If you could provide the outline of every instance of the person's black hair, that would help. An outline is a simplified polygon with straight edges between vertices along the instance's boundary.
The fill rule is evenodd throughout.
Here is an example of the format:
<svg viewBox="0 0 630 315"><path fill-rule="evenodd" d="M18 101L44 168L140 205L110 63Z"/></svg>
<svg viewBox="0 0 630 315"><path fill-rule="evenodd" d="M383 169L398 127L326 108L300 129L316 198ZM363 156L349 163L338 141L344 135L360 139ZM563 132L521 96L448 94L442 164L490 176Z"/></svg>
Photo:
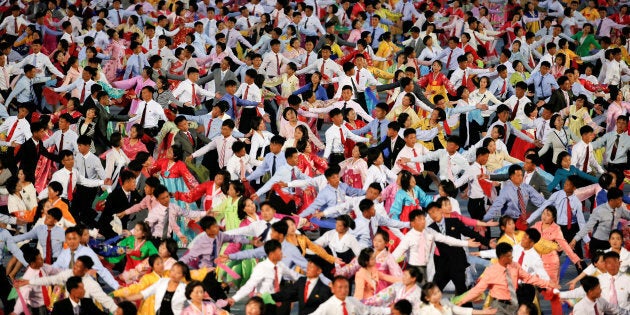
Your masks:
<svg viewBox="0 0 630 315"><path fill-rule="evenodd" d="M66 288L69 293L71 293L73 289L77 289L82 282L82 278L77 276L71 276L66 282Z"/></svg>
<svg viewBox="0 0 630 315"><path fill-rule="evenodd" d="M23 255L25 261L29 264L33 263L37 260L37 256L41 254L37 248L33 247L32 247L28 244L26 244L22 246L21 245L20 249Z"/></svg>
<svg viewBox="0 0 630 315"><path fill-rule="evenodd" d="M401 175L400 183L401 185L401 189L405 191L407 191L412 188L410 182L413 177L413 176L410 172L406 170L402 170L399 174Z"/></svg>
<svg viewBox="0 0 630 315"><path fill-rule="evenodd" d="M62 216L63 218L62 212L59 208L55 207L53 207L47 211L47 215L49 215L55 219L57 221L61 220Z"/></svg>
<svg viewBox="0 0 630 315"><path fill-rule="evenodd" d="M284 144L286 140L284 137L278 135L274 135L270 140L270 143L273 144L284 145Z"/></svg>
<svg viewBox="0 0 630 315"><path fill-rule="evenodd" d="M406 299L401 299L394 303L393 308L399 312L399 314L404 315L408 315L412 314L413 307L410 301Z"/></svg>
<svg viewBox="0 0 630 315"><path fill-rule="evenodd" d="M409 220L410 222L415 220L415 218L419 216L423 216L426 217L426 215L427 215L425 211L420 209L414 209L416 210L412 210L409 214Z"/></svg>
<svg viewBox="0 0 630 315"><path fill-rule="evenodd" d="M60 182L55 181L53 181L49 183L48 186L50 188L55 192L60 195L63 193L63 187Z"/></svg>
<svg viewBox="0 0 630 315"><path fill-rule="evenodd" d="M586 276L580 280L580 283L584 291L587 293L596 288L596 287L600 285L599 280L597 277L590 276Z"/></svg>
<svg viewBox="0 0 630 315"><path fill-rule="evenodd" d="M378 182L374 182L370 184L369 184L366 190L370 188L373 189L377 190L379 193L383 191L381 184L377 183Z"/></svg>
<svg viewBox="0 0 630 315"><path fill-rule="evenodd" d="M339 174L340 170L340 169L338 166L336 167L329 166L329 168L325 170L324 175L326 179L327 179L333 176L334 175Z"/></svg>
<svg viewBox="0 0 630 315"><path fill-rule="evenodd" d="M485 155L490 154L490 152L487 148L486 146L482 147L481 147L476 150L476 158L480 158L478 157ZM490 138L486 138L486 140L488 139L492 139ZM484 139L484 143L485 145L485 141Z"/></svg>
<svg viewBox="0 0 630 315"><path fill-rule="evenodd" d="M191 282L191 275L189 266L182 262L181 261L177 261L173 266L173 267L178 266L182 269L182 273L184 277L185 280L189 282L190 280ZM172 268L171 269L172 271Z"/></svg>
<svg viewBox="0 0 630 315"><path fill-rule="evenodd" d="M178 259L178 255L177 253L178 249L178 245L176 241L174 239L170 238L167 239L162 241L162 244L164 244L170 257L177 260Z"/></svg>
<svg viewBox="0 0 630 315"><path fill-rule="evenodd" d="M534 243L538 243L539 239L540 241L541 236L540 232L537 229L533 228L529 228L525 230L525 232L528 236Z"/></svg>
<svg viewBox="0 0 630 315"><path fill-rule="evenodd" d="M287 159L291 158L294 154L298 154L298 149L294 148L295 147L290 147L285 150L285 159Z"/></svg>
<svg viewBox="0 0 630 315"><path fill-rule="evenodd" d="M439 287L436 283L432 282L427 282L422 286L421 295L421 301L425 304L429 304L429 299L434 289L438 289L439 291Z"/></svg>
<svg viewBox="0 0 630 315"><path fill-rule="evenodd" d="M374 253L374 249L373 249L369 247L362 249L357 259L358 264L363 268L367 268L370 260L372 256Z"/></svg>
<svg viewBox="0 0 630 315"><path fill-rule="evenodd" d="M190 300L191 298L190 296L193 291L196 287L202 287L202 289L204 288L203 283L199 281L195 280L193 280L186 285L185 291L185 295L186 299Z"/></svg>
<svg viewBox="0 0 630 315"><path fill-rule="evenodd" d="M554 222L556 222L557 218L557 208L555 206L551 205L549 205L542 211L546 210L552 215L553 221Z"/></svg>
<svg viewBox="0 0 630 315"><path fill-rule="evenodd" d="M206 216L202 218L201 218L198 223L202 230L204 230L204 231L217 224L216 218L215 218L211 216Z"/></svg>
<svg viewBox="0 0 630 315"><path fill-rule="evenodd" d="M147 178L145 182L145 186L148 186L154 188L154 189L161 185L161 184L158 178L152 176L148 178Z"/></svg>
<svg viewBox="0 0 630 315"><path fill-rule="evenodd" d="M369 148L367 156L367 163L368 167L372 166L374 163L382 153L382 151L375 147L371 148Z"/></svg>
<svg viewBox="0 0 630 315"><path fill-rule="evenodd" d="M135 304L129 301L123 301L119 303L118 304L118 308L122 310L122 315L136 315L137 313L137 308Z"/></svg>
<svg viewBox="0 0 630 315"><path fill-rule="evenodd" d="M587 125L583 126L582 126L579 131L580 131L580 136L584 136L586 134L594 132L594 130L591 126Z"/></svg>
<svg viewBox="0 0 630 315"><path fill-rule="evenodd" d="M608 189L607 196L607 198L609 201L615 199L622 198L624 194L622 190L616 187L611 187L613 188Z"/></svg>
<svg viewBox="0 0 630 315"><path fill-rule="evenodd" d="M521 171L522 172L523 170L521 166L517 164L512 164L508 169L508 176L510 177L516 173L517 171Z"/></svg>
<svg viewBox="0 0 630 315"><path fill-rule="evenodd" d="M282 246L280 242L272 239L266 242L265 242L264 246L265 254L268 255L273 252L277 250L282 248Z"/></svg>
<svg viewBox="0 0 630 315"><path fill-rule="evenodd" d="M613 182L613 175L612 175L609 173L603 173L599 178L598 183L602 189L606 189L605 190L609 188Z"/></svg>
<svg viewBox="0 0 630 315"><path fill-rule="evenodd" d="M258 296L254 296L250 298L246 304L246 305L255 304L258 306L259 312L261 314L265 314L265 311L266 307L264 302L262 298Z"/></svg>
<svg viewBox="0 0 630 315"><path fill-rule="evenodd" d="M162 258L158 255L160 254L153 254L148 257L148 260L149 266L154 267L156 261Z"/></svg>
<svg viewBox="0 0 630 315"><path fill-rule="evenodd" d="M356 226L354 221L349 215L343 214L345 215L341 215L336 218L336 221L341 221L346 228L351 229L355 229Z"/></svg>
<svg viewBox="0 0 630 315"><path fill-rule="evenodd" d="M530 302L521 302L519 308L520 310L520 307L525 306L527 309L527 314L530 315L538 315L539 313L538 307L534 303Z"/></svg>
<svg viewBox="0 0 630 315"><path fill-rule="evenodd" d="M92 258L88 256L84 255L83 256L79 256L76 260L81 262L83 265L85 269L92 269L94 265L94 262Z"/></svg>
<svg viewBox="0 0 630 315"><path fill-rule="evenodd" d="M288 232L288 226L286 222L282 221L277 221L271 225L271 229L272 229L278 233L284 235L282 236L286 236Z"/></svg>
<svg viewBox="0 0 630 315"><path fill-rule="evenodd" d="M126 181L133 180L135 181L136 177L131 171L127 170L121 170L120 173L119 177L121 181L121 183L125 183Z"/></svg>
<svg viewBox="0 0 630 315"><path fill-rule="evenodd" d="M605 252L603 256L604 260L606 260L610 258L618 260L620 260L620 254L614 251L607 251L609 252Z"/></svg>
<svg viewBox="0 0 630 315"><path fill-rule="evenodd" d="M513 251L513 247L510 244L506 243L498 243L495 249L497 258L500 258L509 253Z"/></svg>
<svg viewBox="0 0 630 315"><path fill-rule="evenodd" d="M366 199L364 199L359 202L359 208L361 212L364 212L368 210L374 206L374 202L372 200Z"/></svg>
<svg viewBox="0 0 630 315"><path fill-rule="evenodd" d="M339 115L341 115L343 114L341 110L342 109L335 108L333 109L329 112L329 116L331 119Z"/></svg>
<svg viewBox="0 0 630 315"><path fill-rule="evenodd" d="M440 209L441 208L440 205L436 202L431 202L425 207L425 211L427 211L427 214L431 209L436 208Z"/></svg>

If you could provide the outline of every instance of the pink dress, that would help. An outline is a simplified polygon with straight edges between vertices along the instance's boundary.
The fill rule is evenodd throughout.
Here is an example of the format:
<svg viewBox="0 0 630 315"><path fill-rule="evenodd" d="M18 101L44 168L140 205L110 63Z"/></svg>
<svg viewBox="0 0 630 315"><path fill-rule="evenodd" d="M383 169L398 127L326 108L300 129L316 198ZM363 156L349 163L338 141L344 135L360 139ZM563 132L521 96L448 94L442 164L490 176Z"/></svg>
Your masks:
<svg viewBox="0 0 630 315"><path fill-rule="evenodd" d="M354 160L354 158L349 158L340 163L341 172L340 172L343 182L354 188L363 189L363 182L367 175L367 169L368 171L367 163L364 159L360 159Z"/></svg>
<svg viewBox="0 0 630 315"><path fill-rule="evenodd" d="M137 141L136 144L132 145L131 142L131 138L123 138L123 140L122 149L125 154L130 160L134 160L136 156L139 152L145 152L149 153L145 145L142 141Z"/></svg>
<svg viewBox="0 0 630 315"><path fill-rule="evenodd" d="M396 263L396 259L385 249L379 253L376 257L376 266L379 272L382 274L390 275L398 278L402 278L403 272L400 266ZM379 278L377 286L376 293L388 287L390 284L389 282Z"/></svg>
<svg viewBox="0 0 630 315"><path fill-rule="evenodd" d="M117 78L121 77L119 74L123 68L123 63L122 61L125 56L125 48L124 40L120 39L118 41L114 40L110 41L110 44L106 48L104 52L106 55L110 55L110 59L106 62L103 68L103 72L109 83L117 81Z"/></svg>
<svg viewBox="0 0 630 315"><path fill-rule="evenodd" d="M607 127L606 128L606 132L610 132L616 130L616 120L619 116L630 112L630 102L623 102L619 103L615 101L615 102L611 103L608 108L606 112L606 123Z"/></svg>
<svg viewBox="0 0 630 315"><path fill-rule="evenodd" d="M39 158L35 172L35 183L34 185L37 192L38 193L47 188L47 186L52 178L52 174L58 169L55 162L42 155ZM42 142L49 138L54 133L50 130L47 130ZM56 150L56 146L52 146L47 149L51 154Z"/></svg>
<svg viewBox="0 0 630 315"><path fill-rule="evenodd" d="M182 310L181 315L217 315L221 314L221 311L217 306L210 302L203 302L202 307L203 308L199 309L194 305L191 303L186 307Z"/></svg>

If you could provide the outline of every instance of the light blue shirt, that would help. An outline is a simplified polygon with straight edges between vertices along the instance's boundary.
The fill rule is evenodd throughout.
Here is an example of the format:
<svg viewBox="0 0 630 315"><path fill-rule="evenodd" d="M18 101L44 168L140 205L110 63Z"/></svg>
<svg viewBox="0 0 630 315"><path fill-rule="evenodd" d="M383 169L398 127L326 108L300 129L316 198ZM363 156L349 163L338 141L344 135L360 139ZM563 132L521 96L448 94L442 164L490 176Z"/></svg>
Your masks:
<svg viewBox="0 0 630 315"><path fill-rule="evenodd" d="M203 114L205 115L196 116L184 115L188 121L193 121L200 125L204 127L204 132L207 138L212 139L220 135L222 126L223 120L219 118L212 118L211 114ZM246 136L235 128L232 133L232 136L236 138L242 138ZM208 123L212 120L209 130L208 129Z"/></svg>
<svg viewBox="0 0 630 315"><path fill-rule="evenodd" d="M521 214L521 211L519 207L519 200L516 186L510 181L506 181L499 195L495 201L484 216L483 221L488 221L503 215L507 215L515 219L519 218ZM540 207L545 201L541 194L535 190L532 186L524 183L520 185L521 195L526 207L529 200L537 207Z"/></svg>
<svg viewBox="0 0 630 315"><path fill-rule="evenodd" d="M18 247L15 240L12 236L6 229L0 228L0 261L2 260L4 253L4 249L6 245L6 247L20 263L26 266L28 265L23 256L22 251Z"/></svg>
<svg viewBox="0 0 630 315"><path fill-rule="evenodd" d="M344 183L339 183L337 189L333 188L332 186L328 185L319 192L316 198L309 207L304 210L299 216L302 217L306 217L312 214L317 210L322 211L329 207L345 201L345 196L361 196L365 195L365 191L351 187Z"/></svg>
<svg viewBox="0 0 630 315"><path fill-rule="evenodd" d="M46 250L46 244L48 233L48 227L45 225L35 225L31 230L24 234L18 235L14 237L14 241L18 243L22 241L27 240L37 239L40 246L42 250L42 257L45 258L47 253ZM65 234L64 229L58 226L54 226L51 230L52 257L58 257L63 249L63 244L65 241Z"/></svg>
<svg viewBox="0 0 630 315"><path fill-rule="evenodd" d="M526 82L528 84L534 84L535 93L539 100L545 100L550 97L552 93L552 89L559 89L559 85L557 83L556 79L549 72L544 76L539 72L534 72Z"/></svg>
<svg viewBox="0 0 630 315"><path fill-rule="evenodd" d="M127 64L123 79L129 79L130 77L141 76L142 70L145 66L149 66L146 56L143 54L132 54L127 61Z"/></svg>
<svg viewBox="0 0 630 315"><path fill-rule="evenodd" d="M294 245L290 243L285 240L285 241L281 243L282 247L282 252L283 256L282 261L286 266L292 269L296 266L298 266L306 271L307 261L298 248ZM267 256L264 249L264 246L260 246L260 247L253 249L241 251L229 255L229 260L242 260L252 258L266 258Z"/></svg>
<svg viewBox="0 0 630 315"><path fill-rule="evenodd" d="M508 78L504 79L503 79L499 77L497 79L493 80L489 89L491 93L500 100L505 100L515 94L515 93L514 89L510 83ZM502 94L501 92L503 88L503 84L505 80L506 84L506 89L504 93Z"/></svg>
<svg viewBox="0 0 630 315"><path fill-rule="evenodd" d="M20 103L25 103L34 101L34 90L32 89L32 85L50 80L50 77L36 77L30 80L27 76L23 76L18 81L15 86L13 90L8 97L5 104L10 104L14 98Z"/></svg>
<svg viewBox="0 0 630 315"><path fill-rule="evenodd" d="M283 166L287 164L285 157L283 152L281 152L276 155L271 152L266 154L262 164L255 169L254 172L249 175L246 179L250 182L259 178L268 172L272 171L273 162L275 156L276 164L276 172Z"/></svg>
<svg viewBox="0 0 630 315"><path fill-rule="evenodd" d="M234 102L235 102L237 106L252 107L254 107L258 106L258 103L253 101L245 100L243 99L227 93L222 96L221 100L225 101L229 104L226 114L233 118L235 117L234 108Z"/></svg>
<svg viewBox="0 0 630 315"><path fill-rule="evenodd" d="M363 248L372 247L372 239L370 233L370 225L372 228L372 232L374 235L377 231L379 226L386 226L392 228L410 228L409 222L403 222L386 217L379 214L377 214L369 220L362 215L357 215L355 222L355 229L351 230L351 234L355 236Z"/></svg>
<svg viewBox="0 0 630 315"><path fill-rule="evenodd" d="M556 224L564 226L568 225L567 210L567 202L572 210L572 225L577 223L581 230L586 222L583 214L581 201L573 194L567 198L566 192L563 189L552 194L547 201L531 214L527 221L529 225L540 216L545 208L552 205L557 209L557 217Z"/></svg>
<svg viewBox="0 0 630 315"><path fill-rule="evenodd" d="M304 180L310 178L310 177L302 173L296 166L291 166L286 164L281 167L277 169L276 173L255 193L259 196L263 195L271 189L273 185L279 182L289 183L294 180ZM291 188L283 188L283 190L289 193L293 193Z"/></svg>
<svg viewBox="0 0 630 315"><path fill-rule="evenodd" d="M384 140L387 136L388 125L390 121L386 119L378 120L379 119L374 119L362 128L349 131L357 135L362 135L368 132L372 134L373 137L377 137L379 128L380 128L380 138L377 142L371 146L375 146Z"/></svg>
<svg viewBox="0 0 630 315"><path fill-rule="evenodd" d="M94 264L93 269L97 270L98 275L102 278L105 283L114 289L119 289L119 283L115 280L110 271L103 266L100 260L93 250L89 248L82 245L79 245L74 254L75 262L78 257L83 256L88 256L93 260ZM58 268L67 269L70 263L71 253L70 249L66 248L61 252L52 266Z"/></svg>

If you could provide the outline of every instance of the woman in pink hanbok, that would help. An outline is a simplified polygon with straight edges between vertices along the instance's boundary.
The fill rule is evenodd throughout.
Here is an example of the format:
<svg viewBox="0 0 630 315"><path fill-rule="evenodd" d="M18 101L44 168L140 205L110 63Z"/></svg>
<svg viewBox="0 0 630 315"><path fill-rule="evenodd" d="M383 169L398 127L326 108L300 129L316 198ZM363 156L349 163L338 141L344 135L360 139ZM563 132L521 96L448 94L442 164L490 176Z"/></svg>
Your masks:
<svg viewBox="0 0 630 315"><path fill-rule="evenodd" d="M328 167L328 163L326 159L318 156L312 152L312 145L310 145L308 141L299 141L296 146L299 153L298 158L298 168L301 172L310 177L314 177L323 174ZM298 213L310 205L316 197L315 187L309 186L304 189L296 189L296 194L301 200L301 205L298 205Z"/></svg>
<svg viewBox="0 0 630 315"><path fill-rule="evenodd" d="M141 141L143 134L142 126L138 124L133 124L130 129L129 136L124 138L122 142L122 149L125 154L130 160L134 160L139 152L148 152L145 144Z"/></svg>
<svg viewBox="0 0 630 315"><path fill-rule="evenodd" d="M151 80L152 71L154 71L149 67L145 67L142 71L141 76L119 81L112 82L112 86L120 89L129 90L133 89L133 91L128 91L128 95L132 100L131 106L128 113L135 113L137 109L140 100L135 96L140 95L141 89L147 86L155 87L155 82ZM129 132L131 127L134 123L127 123L127 132Z"/></svg>
<svg viewBox="0 0 630 315"><path fill-rule="evenodd" d="M372 243L373 242L376 258L376 267L379 273L391 276L397 278L402 278L403 272L400 266L396 261L395 257L389 252L388 248L390 244L390 239L388 233L384 231L379 231L375 233ZM391 283L380 277L376 289L376 293L388 287Z"/></svg>
<svg viewBox="0 0 630 315"><path fill-rule="evenodd" d="M367 169L368 171L367 163L365 159L367 155L368 147L363 143L357 143L352 151L352 156L341 162L339 165L341 169L340 173L344 183L354 188L363 189L363 182L367 175Z"/></svg>
<svg viewBox="0 0 630 315"><path fill-rule="evenodd" d="M126 47L125 46L124 40L120 38L120 34L114 29L109 29L107 33L110 39L110 43L105 49L103 53L110 56L110 59L106 61L105 65L103 67L103 72L108 82L115 82L118 77L119 72L123 69L123 61Z"/></svg>
<svg viewBox="0 0 630 315"><path fill-rule="evenodd" d="M39 158L35 172L35 188L38 194L43 190L48 188L47 186L51 179L53 174L57 169L55 162L42 155ZM50 121L50 115L42 115L39 120L39 122L47 126L44 137L42 138L42 142L51 137L53 133L52 129L54 127ZM51 153L55 152L56 147L54 145L46 149Z"/></svg>

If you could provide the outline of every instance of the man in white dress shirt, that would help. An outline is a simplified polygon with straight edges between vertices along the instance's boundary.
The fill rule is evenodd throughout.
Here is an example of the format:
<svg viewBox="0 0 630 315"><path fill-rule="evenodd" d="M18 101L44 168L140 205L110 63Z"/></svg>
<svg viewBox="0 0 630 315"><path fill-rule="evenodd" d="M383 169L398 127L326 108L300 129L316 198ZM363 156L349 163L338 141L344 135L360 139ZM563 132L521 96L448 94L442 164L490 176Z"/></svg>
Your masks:
<svg viewBox="0 0 630 315"><path fill-rule="evenodd" d="M349 280L342 276L336 276L333 281L332 286L332 290L333 296L328 300L319 306L316 311L311 314L314 315L345 315L352 314L373 315L390 314L391 312L390 307L373 307L364 305L356 298L349 296L350 291L349 286Z"/></svg>
<svg viewBox="0 0 630 315"><path fill-rule="evenodd" d="M584 298L574 305L573 310L573 315L592 315L615 314L626 315L630 314L630 310L621 308L619 306L608 301L602 297L602 287L598 278L591 276L587 276L580 280L581 288L586 292Z"/></svg>
<svg viewBox="0 0 630 315"><path fill-rule="evenodd" d="M15 41L21 33L20 29L21 30L29 24L20 14L21 8L17 5L13 5L10 9L11 14L9 16L5 17L2 23L0 23L0 30L4 30L6 31L5 35L7 42L15 42Z"/></svg>
<svg viewBox="0 0 630 315"><path fill-rule="evenodd" d="M139 124L143 127L145 133L152 137L154 137L159 131L158 125L160 120L164 121L168 121L165 115L164 110L159 103L156 102L153 98L154 88L150 86L145 86L141 91L141 97L142 101L139 103L134 116L128 121ZM152 150L148 151L152 153Z"/></svg>
<svg viewBox="0 0 630 315"><path fill-rule="evenodd" d="M326 145L323 157L329 160L329 164L336 164L344 160L345 160L344 153L344 147L347 139L357 142L369 143L369 139L351 133L343 123L344 119L341 110L337 108L335 108L330 111L329 116L333 123L325 133Z"/></svg>
<svg viewBox="0 0 630 315"><path fill-rule="evenodd" d="M595 135L593 128L587 125L580 128L581 141L577 143L573 146L571 160L571 164L582 171L591 174L603 174L605 171L595 158L592 145Z"/></svg>
<svg viewBox="0 0 630 315"><path fill-rule="evenodd" d="M64 150L70 150L73 154L77 154L78 152L77 142L78 136L75 131L69 129L72 122L72 116L67 113L60 115L58 124L60 129L54 132L52 136L47 139L43 141L44 147L48 148L55 144L57 154Z"/></svg>
<svg viewBox="0 0 630 315"><path fill-rule="evenodd" d="M260 204L260 215L261 219L253 222L246 226L240 227L239 228L227 231L226 234L231 235L239 235L260 238L261 241L267 241L271 239L271 225L274 223L279 221L279 219L275 217L276 209L268 202L265 201Z"/></svg>
<svg viewBox="0 0 630 315"><path fill-rule="evenodd" d="M70 92L72 97L77 97L82 105L84 102L91 93L91 89L92 85L96 83L92 79L95 74L96 76L96 71L93 67L86 66L83 70L81 74L81 78L75 80L73 83L55 88L52 90L55 92L59 92L63 93Z"/></svg>
<svg viewBox="0 0 630 315"><path fill-rule="evenodd" d="M272 39L270 42L271 51L264 54L263 58L263 62L261 68L265 69L266 74L268 78L273 78L282 74L286 72L285 67L291 61L282 54L280 54L281 42L277 39Z"/></svg>
<svg viewBox="0 0 630 315"><path fill-rule="evenodd" d="M346 111L346 109L353 109L357 115L361 117L367 122L371 122L374 118L365 111L361 106L361 105L353 100L354 93L353 92L353 87L349 85L339 85L342 86L341 93L341 100L338 101L330 105L325 107L315 108L316 107L309 108L309 112L318 114L325 113L330 113L332 109L340 109L342 113ZM347 77L351 80L355 80L353 78ZM334 99L339 99L339 97L335 97Z"/></svg>
<svg viewBox="0 0 630 315"><path fill-rule="evenodd" d="M313 73L315 71L319 71L322 76L322 85L326 88L329 99L335 94L334 86L331 84L329 84L331 79L335 76L343 76L343 70L341 66L332 60L330 58L332 52L330 46L324 45L321 49L321 58L314 63L310 64L310 65L299 70L295 74L297 75L309 73Z"/></svg>
<svg viewBox="0 0 630 315"><path fill-rule="evenodd" d="M425 170L423 162L410 162L411 159L417 157L422 156L429 153L428 149L417 141L417 131L412 128L408 128L403 133L405 144L396 157L392 171L397 174L402 170L407 170L414 176L419 187L420 187L426 192L430 192L429 187L432 181ZM404 163L403 159L408 160Z"/></svg>
<svg viewBox="0 0 630 315"><path fill-rule="evenodd" d="M401 158L402 163L424 163L430 161L439 161L439 169L435 170L441 180L449 180L454 182L457 175L463 171L468 167L468 161L458 152L459 148L460 137L454 136L448 137L446 148L432 151L410 159L405 157Z"/></svg>
<svg viewBox="0 0 630 315"><path fill-rule="evenodd" d="M187 115L195 115L195 109L202 104L202 97L215 98L215 93L206 90L202 88L196 83L199 78L199 70L191 66L187 71L187 80L181 82L173 92L173 96L179 100L179 101L184 103L184 106L178 108L179 113Z"/></svg>

